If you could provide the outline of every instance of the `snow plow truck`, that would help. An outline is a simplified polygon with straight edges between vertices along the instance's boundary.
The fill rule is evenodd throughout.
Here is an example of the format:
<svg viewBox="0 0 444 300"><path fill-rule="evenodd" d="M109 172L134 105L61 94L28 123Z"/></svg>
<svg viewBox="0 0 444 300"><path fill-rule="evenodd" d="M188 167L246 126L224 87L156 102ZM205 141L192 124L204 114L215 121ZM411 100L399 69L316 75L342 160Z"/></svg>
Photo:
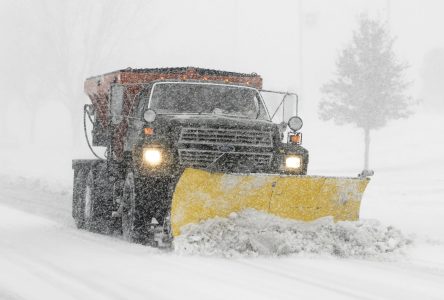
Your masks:
<svg viewBox="0 0 444 300"><path fill-rule="evenodd" d="M188 67L182 68L134 69L129 68L86 79L84 89L93 104L84 104L84 122L85 136L89 147L97 159L73 159L72 167L74 171L72 214L78 228L109 234L120 234L129 241L158 246L171 245L171 241L180 234L183 226L218 216L227 218L231 213L251 208L286 218L308 221L331 215L335 220L357 220L359 216L360 202L369 180L367 172L355 177L307 176L308 152L302 145L302 120L297 114L297 96L292 93L262 90L262 79L259 75ZM270 115L263 97L264 92L283 96L277 108L282 110L289 95L295 96L295 114L285 122L274 123ZM98 147L104 150L104 158L96 154ZM92 123L92 131L88 132L87 119Z"/></svg>

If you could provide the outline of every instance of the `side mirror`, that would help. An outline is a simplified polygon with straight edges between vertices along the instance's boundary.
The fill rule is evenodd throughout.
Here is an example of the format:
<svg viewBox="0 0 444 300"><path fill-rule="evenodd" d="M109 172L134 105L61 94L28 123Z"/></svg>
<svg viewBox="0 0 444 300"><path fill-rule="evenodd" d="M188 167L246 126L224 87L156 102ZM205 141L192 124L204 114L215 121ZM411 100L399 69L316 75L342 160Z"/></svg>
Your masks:
<svg viewBox="0 0 444 300"><path fill-rule="evenodd" d="M289 128L294 131L297 131L301 129L303 125L303 122L301 118L297 116L294 116L289 119L288 124Z"/></svg>
<svg viewBox="0 0 444 300"><path fill-rule="evenodd" d="M155 120L156 116L156 112L154 110L150 109L149 109L144 112L144 120L147 122L153 122Z"/></svg>

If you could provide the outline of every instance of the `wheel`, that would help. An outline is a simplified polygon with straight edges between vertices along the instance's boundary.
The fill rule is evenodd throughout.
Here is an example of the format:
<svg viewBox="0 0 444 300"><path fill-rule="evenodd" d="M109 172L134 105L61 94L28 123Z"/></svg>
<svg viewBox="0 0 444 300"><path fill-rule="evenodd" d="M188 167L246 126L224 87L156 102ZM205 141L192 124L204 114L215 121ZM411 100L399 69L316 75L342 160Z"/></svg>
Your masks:
<svg viewBox="0 0 444 300"><path fill-rule="evenodd" d="M95 172L91 169L81 169L78 172L74 182L73 207L73 215L77 229L84 229L95 232L105 233L109 233L109 225L111 217L111 206L108 204L109 192L105 183L106 181L99 178L95 178Z"/></svg>
<svg viewBox="0 0 444 300"><path fill-rule="evenodd" d="M150 177L136 178L133 172L129 171L126 177L123 189L121 223L123 238L129 241L151 245L156 245L154 238L155 233L162 229L165 223L165 218L169 211L169 182L164 179ZM157 220L157 224L152 224L153 217ZM170 223L166 223L166 226Z"/></svg>
<svg viewBox="0 0 444 300"><path fill-rule="evenodd" d="M173 238L171 230L171 218L170 213L169 211L165 217L164 216L163 224L157 231L157 236L155 236L155 245L160 248L171 248L172 246L172 242Z"/></svg>
<svg viewBox="0 0 444 300"><path fill-rule="evenodd" d="M123 191L122 203L123 207L122 212L122 234L124 239L131 242L141 242L143 239L145 223L143 222L142 209L139 204L139 200L136 193L136 184L133 172L129 171L127 175L125 181Z"/></svg>
<svg viewBox="0 0 444 300"><path fill-rule="evenodd" d="M83 210L84 228L90 231L95 231L96 227L95 220L96 222L96 211L95 207L96 201L96 192L94 182L94 177L93 170L89 170L86 180L84 196L83 201L84 208Z"/></svg>
<svg viewBox="0 0 444 300"><path fill-rule="evenodd" d="M84 199L86 186L86 182L87 170L83 169L79 169L81 170L76 171L74 179L73 192L72 213L75 223L76 227L80 229L84 227Z"/></svg>
<svg viewBox="0 0 444 300"><path fill-rule="evenodd" d="M95 166L94 170L90 170L86 179L85 186L84 201L84 208L83 212L84 220L84 228L90 231L107 234L112 233L112 219L111 215L113 210L112 187L108 180L108 174L104 165Z"/></svg>
<svg viewBox="0 0 444 300"><path fill-rule="evenodd" d="M151 177L145 179L139 183L142 187L140 190L142 194L141 199L143 199L144 208L145 224L148 224L144 243L154 247L168 247L170 240L170 212L172 193L172 178L165 178Z"/></svg>
<svg viewBox="0 0 444 300"><path fill-rule="evenodd" d="M75 170L73 190L72 214L77 228L106 234L110 234L114 228L115 221L112 217L112 213L115 208L113 204L113 183L110 179L110 173L107 168L106 162L97 161L91 164L85 165L81 168ZM120 224L118 228L120 229Z"/></svg>

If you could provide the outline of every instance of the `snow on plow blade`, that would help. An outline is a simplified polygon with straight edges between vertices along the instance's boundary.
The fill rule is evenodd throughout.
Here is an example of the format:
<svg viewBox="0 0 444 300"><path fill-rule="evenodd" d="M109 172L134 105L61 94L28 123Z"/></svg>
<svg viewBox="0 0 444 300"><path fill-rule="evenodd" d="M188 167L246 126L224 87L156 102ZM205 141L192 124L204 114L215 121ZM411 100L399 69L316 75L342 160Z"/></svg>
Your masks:
<svg viewBox="0 0 444 300"><path fill-rule="evenodd" d="M227 217L230 213L240 211L247 208L252 208L286 218L308 221L327 216L332 216L336 220L358 220L359 216L360 203L364 190L370 180L366 178L307 176L268 174L236 174L214 173L203 170L188 168L184 172L178 182L173 196L171 212L171 223L173 236L179 236L181 227L187 224L195 223L218 216Z"/></svg>

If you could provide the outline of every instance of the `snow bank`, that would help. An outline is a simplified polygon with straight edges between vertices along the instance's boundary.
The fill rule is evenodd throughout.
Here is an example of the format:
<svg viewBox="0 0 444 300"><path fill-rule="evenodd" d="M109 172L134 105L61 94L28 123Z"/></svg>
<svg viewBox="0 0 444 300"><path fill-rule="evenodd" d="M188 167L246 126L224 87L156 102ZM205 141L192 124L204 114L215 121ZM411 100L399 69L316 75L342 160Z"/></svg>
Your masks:
<svg viewBox="0 0 444 300"><path fill-rule="evenodd" d="M45 192L53 194L60 194L64 195L68 193L71 194L72 188L72 182L67 182L58 180L48 179L31 176L24 176L12 174L4 174L0 173L0 186L7 187L11 189L16 189L40 192Z"/></svg>
<svg viewBox="0 0 444 300"><path fill-rule="evenodd" d="M59 183L44 179L35 178L10 175L4 175L0 174L0 204L4 204L11 207L54 220L60 223L72 225L73 221L71 214L72 200L72 187L66 184Z"/></svg>
<svg viewBox="0 0 444 300"><path fill-rule="evenodd" d="M333 218L325 218L312 222L307 223L281 218L251 209L247 209L239 213L233 213L227 218L215 218L196 224L190 224L182 228L182 235L175 239L174 246L176 252L182 254L194 254L208 256L238 257L247 256L279 256L293 254L327 254L342 257L375 257L385 254L398 252L412 242L398 230L390 226L383 226L378 221L369 220L354 222L333 222Z"/></svg>

